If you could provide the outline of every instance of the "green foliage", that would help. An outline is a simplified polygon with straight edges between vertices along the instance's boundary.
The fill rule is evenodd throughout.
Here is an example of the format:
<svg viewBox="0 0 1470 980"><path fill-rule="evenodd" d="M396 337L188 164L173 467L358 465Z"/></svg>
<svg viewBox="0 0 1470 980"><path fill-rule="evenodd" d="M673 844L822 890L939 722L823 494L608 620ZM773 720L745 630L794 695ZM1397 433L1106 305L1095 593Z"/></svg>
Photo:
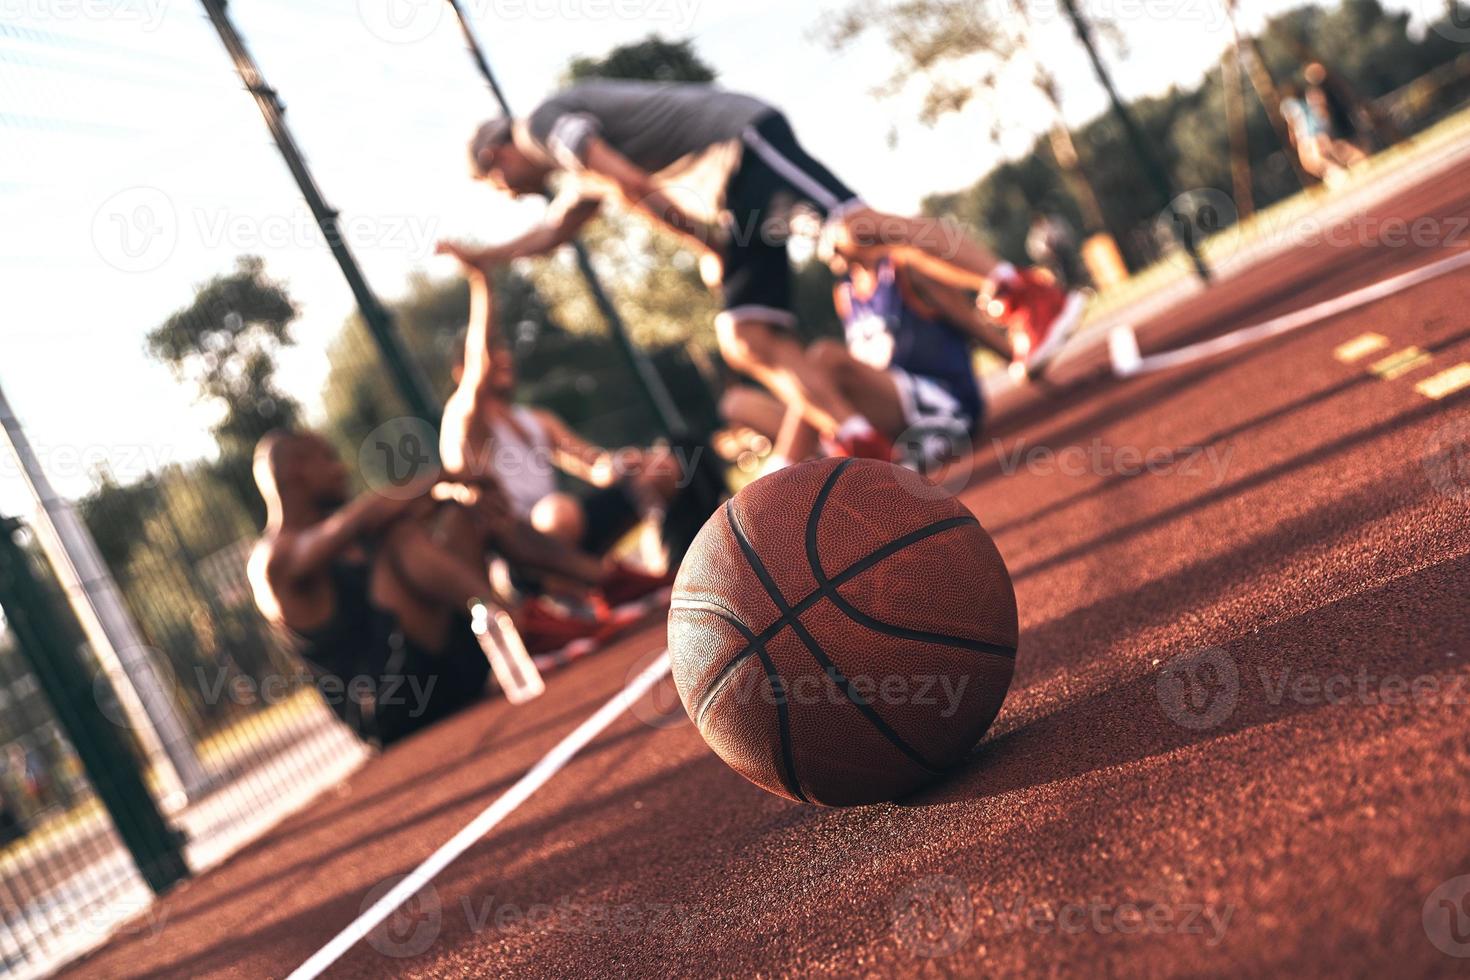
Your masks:
<svg viewBox="0 0 1470 980"><path fill-rule="evenodd" d="M1348 0L1336 8L1301 7L1271 19L1259 41L1273 75L1281 82L1298 76L1307 60L1321 60L1363 99L1379 98L1459 56L1462 50L1432 30L1417 42L1408 35L1406 15L1385 12L1376 0ZM1034 209L1060 210L1076 223L1076 215L1046 140L1039 138L1025 157L1000 165L969 188L927 198L925 212L955 218L1012 260L1023 261L1025 232ZM1211 188L1227 191L1232 186L1221 69L1216 65L1200 85L1134 101L1130 107L1180 189ZM1145 179L1115 118L1107 113L1080 127L1076 142L1110 228L1121 231L1118 242L1134 267L1157 258L1161 247L1154 224L1164 206ZM1255 203L1264 207L1301 189L1258 101L1248 91L1245 97ZM1451 108L1444 104L1416 119L1402 121L1406 134Z"/></svg>
<svg viewBox="0 0 1470 980"><path fill-rule="evenodd" d="M893 72L875 91L881 95L897 94L919 78L927 84L920 118L931 126L941 115L964 109L975 97L996 88L1010 63L1025 52L1023 33L1024 20L1016 17L996 17L994 9L972 0L907 0L896 4L872 0L858 0L837 13L829 14L820 28L829 44L838 49L848 47L870 32L881 33L897 60ZM944 70L959 62L966 65L963 78Z"/></svg>
<svg viewBox="0 0 1470 980"><path fill-rule="evenodd" d="M641 41L617 47L602 58L579 57L572 59L563 80L570 84L595 78L700 83L713 82L717 76L714 70L694 52L692 40L667 41L654 33Z"/></svg>
<svg viewBox="0 0 1470 980"><path fill-rule="evenodd" d="M215 403L222 412L214 431L223 452L251 450L258 439L273 428L292 424L299 415L299 405L274 385L275 357L280 348L293 343L290 329L299 312L283 287L265 276L263 259L241 256L233 273L217 276L198 288L192 305L176 312L147 336L147 350L170 367L181 380L195 385L201 398Z"/></svg>

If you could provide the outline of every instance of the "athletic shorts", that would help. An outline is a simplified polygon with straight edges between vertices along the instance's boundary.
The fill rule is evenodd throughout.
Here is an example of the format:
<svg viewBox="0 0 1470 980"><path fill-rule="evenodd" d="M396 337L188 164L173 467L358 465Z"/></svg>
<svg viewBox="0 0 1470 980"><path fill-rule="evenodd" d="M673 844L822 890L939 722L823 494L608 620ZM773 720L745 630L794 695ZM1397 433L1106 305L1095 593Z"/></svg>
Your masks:
<svg viewBox="0 0 1470 980"><path fill-rule="evenodd" d="M912 374L902 369L890 367L887 372L894 381L897 388L906 426L910 429L933 429L936 433L946 431L967 436L978 429L983 417L983 403L976 388L965 389L967 382L961 380Z"/></svg>
<svg viewBox="0 0 1470 980"><path fill-rule="evenodd" d="M450 624L443 650L431 652L421 648L396 628L388 638L389 654L372 708L369 728L373 739L386 746L454 713L484 697L491 670L487 659L466 618L457 616Z"/></svg>
<svg viewBox="0 0 1470 980"><path fill-rule="evenodd" d="M805 206L827 221L863 204L855 193L801 147L788 120L780 113L769 114L744 131L742 162L725 190L729 239L723 251L724 279L722 290L725 312L741 318L756 319L789 328L795 328L792 300L792 273L787 251L792 211Z"/></svg>

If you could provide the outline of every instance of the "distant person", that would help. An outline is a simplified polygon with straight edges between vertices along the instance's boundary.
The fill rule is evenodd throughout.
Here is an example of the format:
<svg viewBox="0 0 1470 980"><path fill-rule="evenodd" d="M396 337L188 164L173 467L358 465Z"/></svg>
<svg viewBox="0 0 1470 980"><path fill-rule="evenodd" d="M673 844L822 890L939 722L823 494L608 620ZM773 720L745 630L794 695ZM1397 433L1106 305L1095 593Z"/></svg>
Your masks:
<svg viewBox="0 0 1470 980"><path fill-rule="evenodd" d="M458 258L470 290L470 317L455 389L446 406L441 431L440 455L447 474L459 482L474 483L487 477L503 490L512 512L537 530L593 558L605 559L617 542L647 518L666 514L684 489L683 466L668 450L628 447L612 451L590 444L553 412L513 403L517 378L514 357L498 328L489 270L478 265L457 246L444 243L438 251ZM609 559L599 589L612 607L631 601L672 584L666 568L654 574ZM564 473L591 486L591 492L581 497L559 491L557 473Z"/></svg>
<svg viewBox="0 0 1470 980"><path fill-rule="evenodd" d="M879 247L938 281L983 292L1011 325L1030 336L1025 364L1038 372L1080 319L1083 298L1063 292L1048 277L1010 266L950 226L933 219L900 217L876 211L802 147L783 113L759 99L706 85L592 80L552 96L523 120L496 119L481 126L470 141L472 175L516 196L548 193L553 176L567 178L544 224L512 241L476 252L473 260L480 266L548 253L569 241L599 210L605 197L614 197L680 236L698 254L706 283L721 290L725 307L715 323L725 361L769 387L782 372L800 371L800 364L778 362L790 350L795 322L787 241L794 214L812 213L824 222L824 238L839 244ZM848 455L882 457L888 449L870 420L859 412L839 421L838 448Z"/></svg>
<svg viewBox="0 0 1470 980"><path fill-rule="evenodd" d="M1370 133L1360 122L1362 118L1359 102L1345 81L1334 75L1320 62L1312 62L1302 71L1309 92L1314 89L1321 92L1321 104L1328 126L1328 130L1334 140L1341 140L1362 151L1367 151Z"/></svg>
<svg viewBox="0 0 1470 980"><path fill-rule="evenodd" d="M765 466L769 471L831 451L841 418L858 411L871 419L894 460L924 468L970 449L970 441L983 419L983 399L970 348L977 342L1008 358L1013 353L1002 330L981 316L964 292L928 277L896 256L874 247L844 246L829 260L835 275L834 302L844 326L845 342L823 338L802 349L794 338L783 336L776 342L790 347L764 371L780 379L771 390L782 394L785 415L778 428L772 431L772 414L751 391L735 391L722 402L729 420L749 427L773 439L773 450ZM799 373L784 367L800 359L804 367Z"/></svg>
<svg viewBox="0 0 1470 980"><path fill-rule="evenodd" d="M1346 177L1348 169L1366 159L1365 154L1350 142L1333 137L1325 92L1318 86L1303 87L1292 83L1285 88L1286 97L1282 102L1282 113L1288 125L1290 135L1303 168L1329 185L1336 186Z"/></svg>

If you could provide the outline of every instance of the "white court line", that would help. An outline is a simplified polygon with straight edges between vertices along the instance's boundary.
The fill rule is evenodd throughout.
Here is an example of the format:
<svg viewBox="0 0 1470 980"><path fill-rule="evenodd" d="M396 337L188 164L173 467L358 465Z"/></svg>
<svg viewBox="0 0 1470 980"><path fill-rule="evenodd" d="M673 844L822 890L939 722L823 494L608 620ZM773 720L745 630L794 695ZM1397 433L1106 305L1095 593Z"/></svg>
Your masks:
<svg viewBox="0 0 1470 980"><path fill-rule="evenodd" d="M310 980L317 977L408 900L542 787L579 752L669 672L670 660L666 650L620 692L567 736L500 797L365 911L346 928L289 975L288 980Z"/></svg>
<svg viewBox="0 0 1470 980"><path fill-rule="evenodd" d="M1470 252L1465 252L1421 267L1300 310L1205 341L1174 350L1144 357L1140 356L1136 334L1130 326L1121 326L1111 331L1108 340L1111 365L1116 376L1125 377L1164 370L1195 362L1230 351L1254 342L1284 333L1395 294L1470 264Z"/></svg>

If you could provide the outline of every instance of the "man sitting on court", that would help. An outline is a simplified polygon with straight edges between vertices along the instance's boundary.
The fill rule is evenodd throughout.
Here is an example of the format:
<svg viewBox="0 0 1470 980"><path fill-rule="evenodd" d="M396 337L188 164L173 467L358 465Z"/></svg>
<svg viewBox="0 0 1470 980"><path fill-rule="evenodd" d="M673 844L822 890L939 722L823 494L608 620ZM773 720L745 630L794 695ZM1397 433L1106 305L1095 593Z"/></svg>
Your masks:
<svg viewBox="0 0 1470 980"><path fill-rule="evenodd" d="M1059 290L1048 276L1008 265L949 225L927 218L904 218L875 211L801 147L784 114L762 100L705 85L603 80L579 84L549 99L523 120L496 119L482 125L469 143L472 175L514 195L546 194L554 174L568 177L544 224L508 243L479 251L473 258L480 265L545 254L568 242L598 211L604 197L613 196L677 234L698 254L707 284L721 288L725 309L715 324L725 360L792 402L799 393L779 387L805 364L785 361L792 326L792 276L786 249L791 217L800 208L825 221L825 237L840 245L880 246L939 281L982 292L1007 323L1029 339L1016 349L1029 371L1040 371L1081 318L1082 297ZM838 421L837 446L849 455L886 457L890 448L865 415L858 411Z"/></svg>
<svg viewBox="0 0 1470 980"><path fill-rule="evenodd" d="M517 379L513 355L498 328L489 271L456 245L442 242L437 251L457 257L470 289L470 315L456 389L446 404L441 430L440 454L446 473L470 485L488 478L505 493L512 513L546 535L589 556L601 558L647 515L665 513L682 489L681 466L669 451L627 448L612 452L590 444L553 412L512 403ZM621 562L608 559L599 586L600 596L613 608L671 584L671 574L648 574ZM593 492L582 498L558 491L556 475L560 471L591 485Z"/></svg>
<svg viewBox="0 0 1470 980"><path fill-rule="evenodd" d="M319 689L338 715L362 737L388 744L476 699L484 691L490 668L463 616L471 603L490 595L490 584L474 563L483 536L464 532L469 522L436 540L428 528L428 485L392 498L369 492L349 501L346 468L328 442L317 434L276 432L261 441L255 455L255 477L268 509L267 529L249 559L248 570L258 607L267 620L282 629L316 676Z"/></svg>
<svg viewBox="0 0 1470 980"><path fill-rule="evenodd" d="M493 604L485 556L490 543L514 559L590 585L602 576L600 565L535 538L517 525L505 501L488 483L470 490L426 480L387 496L370 491L350 500L346 468L327 440L314 433L275 432L263 438L255 453L255 478L268 509L267 525L249 560L248 572L257 605L267 620L282 630L311 669L323 696L342 720L363 738L387 745L474 701L485 692L490 667L470 626L470 616ZM433 498L431 489L448 491L471 506Z"/></svg>
<svg viewBox="0 0 1470 980"><path fill-rule="evenodd" d="M1006 357L1011 351L1004 333L980 315L963 291L931 279L900 258L871 247L844 246L830 258L835 276L834 303L845 328L846 342L821 338L803 349L792 335L776 339L780 355L761 368L779 379L770 390L793 393L774 432L770 396L747 389L732 390L722 401L722 411L729 420L744 424L773 439L773 451L765 466L768 472L829 450L841 419L859 413L871 420L880 436L891 443L903 437L900 452L908 462L924 467L969 450L971 437L982 421L983 402L970 347L977 342Z"/></svg>

